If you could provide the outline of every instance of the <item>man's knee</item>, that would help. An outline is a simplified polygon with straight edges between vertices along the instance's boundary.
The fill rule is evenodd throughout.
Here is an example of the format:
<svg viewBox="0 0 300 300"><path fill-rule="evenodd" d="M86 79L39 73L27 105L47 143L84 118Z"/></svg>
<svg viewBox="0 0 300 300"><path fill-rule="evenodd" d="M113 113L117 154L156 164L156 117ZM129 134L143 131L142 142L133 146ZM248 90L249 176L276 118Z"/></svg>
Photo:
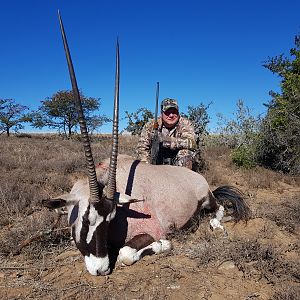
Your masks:
<svg viewBox="0 0 300 300"><path fill-rule="evenodd" d="M180 150L177 155L175 159L175 161L174 165L185 167L189 169L192 169L193 165L193 152L189 150Z"/></svg>

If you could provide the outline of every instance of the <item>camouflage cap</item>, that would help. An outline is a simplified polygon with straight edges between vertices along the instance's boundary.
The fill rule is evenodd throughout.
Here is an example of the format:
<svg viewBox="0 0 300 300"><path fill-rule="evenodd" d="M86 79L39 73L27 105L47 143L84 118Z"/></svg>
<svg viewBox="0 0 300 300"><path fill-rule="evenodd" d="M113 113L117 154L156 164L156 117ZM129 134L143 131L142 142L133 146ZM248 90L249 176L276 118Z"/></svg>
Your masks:
<svg viewBox="0 0 300 300"><path fill-rule="evenodd" d="M162 100L161 105L161 111L163 111L163 112L171 108L175 108L175 109L179 110L179 109L178 105L177 100L170 98L164 98L166 99Z"/></svg>

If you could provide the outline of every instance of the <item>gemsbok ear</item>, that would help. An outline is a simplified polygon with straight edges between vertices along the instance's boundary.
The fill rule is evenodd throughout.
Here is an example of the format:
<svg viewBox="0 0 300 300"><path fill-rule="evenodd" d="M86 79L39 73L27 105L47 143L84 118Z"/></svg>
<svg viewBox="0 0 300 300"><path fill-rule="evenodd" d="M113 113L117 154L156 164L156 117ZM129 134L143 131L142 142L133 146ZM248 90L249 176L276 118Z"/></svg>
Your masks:
<svg viewBox="0 0 300 300"><path fill-rule="evenodd" d="M42 204L43 206L51 209L55 209L60 208L66 206L67 201L63 199L57 198L59 199L48 199L42 200Z"/></svg>
<svg viewBox="0 0 300 300"><path fill-rule="evenodd" d="M143 202L145 200L143 199L137 199L133 198L130 196L122 193L116 192L115 195L114 199L116 202L117 203L121 205L124 204L139 202Z"/></svg>

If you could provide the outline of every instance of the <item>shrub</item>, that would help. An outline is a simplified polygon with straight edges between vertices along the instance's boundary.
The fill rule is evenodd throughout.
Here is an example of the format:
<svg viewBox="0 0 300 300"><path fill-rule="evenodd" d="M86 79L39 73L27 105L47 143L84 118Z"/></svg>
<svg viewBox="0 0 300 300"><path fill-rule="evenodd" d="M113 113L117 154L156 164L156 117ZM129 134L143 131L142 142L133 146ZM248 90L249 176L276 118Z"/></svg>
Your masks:
<svg viewBox="0 0 300 300"><path fill-rule="evenodd" d="M232 160L237 166L242 167L246 169L248 169L252 168L256 166L255 158L254 157L254 153L252 148L246 145L241 145L241 146L233 150L231 157Z"/></svg>
<svg viewBox="0 0 300 300"><path fill-rule="evenodd" d="M252 115L250 110L246 105L245 107L244 101L240 99L237 102L237 110L234 114L234 116L231 120L227 120L223 115L219 114L219 125L222 121L222 125L219 129L220 133L219 141L223 141L225 145L233 149L234 149L231 157L233 162L238 166L246 168L251 168L256 166L255 146L256 147L259 134L259 130L261 122L260 118Z"/></svg>
<svg viewBox="0 0 300 300"><path fill-rule="evenodd" d="M287 173L300 174L300 135L299 131L300 121L300 108L299 104L300 98L300 77L299 73L300 65L300 33L295 39L295 48L290 49L290 57L284 57L282 54L273 58L269 58L267 62L263 65L265 67L281 78L281 92L277 93L273 91L269 91L272 99L268 105L267 103L268 110L261 129L261 140L257 149L257 156L261 165Z"/></svg>

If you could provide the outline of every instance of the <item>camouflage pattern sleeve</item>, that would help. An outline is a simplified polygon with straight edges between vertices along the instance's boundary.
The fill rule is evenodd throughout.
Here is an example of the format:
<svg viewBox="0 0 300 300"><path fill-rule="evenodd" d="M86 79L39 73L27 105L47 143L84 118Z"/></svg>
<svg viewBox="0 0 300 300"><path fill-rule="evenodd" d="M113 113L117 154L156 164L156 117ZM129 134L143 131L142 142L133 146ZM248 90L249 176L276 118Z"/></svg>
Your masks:
<svg viewBox="0 0 300 300"><path fill-rule="evenodd" d="M167 148L169 148L173 150L178 150L187 149L193 151L195 151L197 146L196 145L196 140L195 136L194 127L192 123L188 119L182 118L181 117L180 123L177 129L177 132L176 137L164 137L163 140L163 146Z"/></svg>
<svg viewBox="0 0 300 300"><path fill-rule="evenodd" d="M144 125L144 126L141 133L139 141L137 147L137 158L142 161L144 161L150 163L150 152L152 135L153 125L153 121L151 121Z"/></svg>

